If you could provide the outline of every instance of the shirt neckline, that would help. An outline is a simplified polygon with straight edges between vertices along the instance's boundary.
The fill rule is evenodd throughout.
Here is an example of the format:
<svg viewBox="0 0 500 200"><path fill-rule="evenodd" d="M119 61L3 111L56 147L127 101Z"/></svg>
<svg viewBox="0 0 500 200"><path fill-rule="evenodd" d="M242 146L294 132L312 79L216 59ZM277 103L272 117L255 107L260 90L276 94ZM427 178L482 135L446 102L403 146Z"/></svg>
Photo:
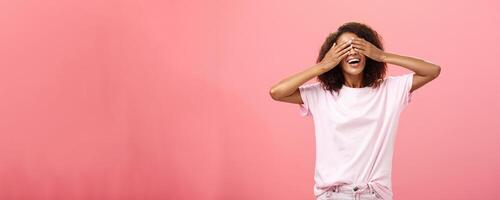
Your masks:
<svg viewBox="0 0 500 200"><path fill-rule="evenodd" d="M346 86L348 85L343 84L342 87L342 89L346 89L356 91L361 91L370 89L371 87L368 86L364 87L357 88Z"/></svg>

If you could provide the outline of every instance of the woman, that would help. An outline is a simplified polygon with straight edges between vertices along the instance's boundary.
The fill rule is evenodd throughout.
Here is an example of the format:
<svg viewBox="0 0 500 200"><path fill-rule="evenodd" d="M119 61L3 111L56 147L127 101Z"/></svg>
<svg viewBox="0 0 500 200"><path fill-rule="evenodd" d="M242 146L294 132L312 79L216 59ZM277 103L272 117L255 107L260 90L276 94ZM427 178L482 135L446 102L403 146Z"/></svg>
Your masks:
<svg viewBox="0 0 500 200"><path fill-rule="evenodd" d="M350 199L380 199L389 200L393 198L391 178L392 161L394 142L400 114L408 104L414 91L437 77L440 73L440 67L436 65L417 58L410 57L384 51L380 36L370 27L362 23L350 22L341 26L327 37L320 51L316 64L299 73L287 77L271 88L270 93L273 99L278 101L299 104L302 116L311 116L314 122L316 145L316 151L314 195L319 199L345 200ZM413 71L403 75L385 77L387 63L400 66ZM314 77L318 78L319 82L302 85Z"/></svg>

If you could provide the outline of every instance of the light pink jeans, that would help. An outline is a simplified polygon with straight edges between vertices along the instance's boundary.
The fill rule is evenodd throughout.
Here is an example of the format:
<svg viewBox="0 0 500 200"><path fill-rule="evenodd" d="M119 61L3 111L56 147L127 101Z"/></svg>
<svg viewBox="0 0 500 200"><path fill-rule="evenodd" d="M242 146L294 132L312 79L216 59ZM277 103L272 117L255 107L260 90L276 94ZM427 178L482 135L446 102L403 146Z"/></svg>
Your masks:
<svg viewBox="0 0 500 200"><path fill-rule="evenodd" d="M345 185L341 185L339 186L333 186L325 190L323 193L316 196L316 200L380 200L382 199L378 193L371 187L368 185L359 186Z"/></svg>

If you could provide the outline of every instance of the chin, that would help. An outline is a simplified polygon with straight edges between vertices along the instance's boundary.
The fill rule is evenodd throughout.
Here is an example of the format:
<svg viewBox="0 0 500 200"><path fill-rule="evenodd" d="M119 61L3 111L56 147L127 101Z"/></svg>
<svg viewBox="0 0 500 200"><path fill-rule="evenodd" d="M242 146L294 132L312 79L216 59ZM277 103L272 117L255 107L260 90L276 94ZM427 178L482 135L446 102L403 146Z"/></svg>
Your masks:
<svg viewBox="0 0 500 200"><path fill-rule="evenodd" d="M362 74L363 70L364 70L364 66L361 66L354 68L350 66L346 66L343 68L343 72L349 75L356 76L360 74Z"/></svg>

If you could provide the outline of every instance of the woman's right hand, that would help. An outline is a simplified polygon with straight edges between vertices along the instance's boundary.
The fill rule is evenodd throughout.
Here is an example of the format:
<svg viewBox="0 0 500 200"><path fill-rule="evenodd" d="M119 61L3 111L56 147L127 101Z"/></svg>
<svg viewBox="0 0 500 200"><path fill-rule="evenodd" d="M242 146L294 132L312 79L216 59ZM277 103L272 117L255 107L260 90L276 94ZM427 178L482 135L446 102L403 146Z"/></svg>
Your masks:
<svg viewBox="0 0 500 200"><path fill-rule="evenodd" d="M325 55L323 59L322 59L320 63L326 65L324 66L328 69L325 70L328 71L332 69L336 66L348 55L349 51L353 48L351 44L353 40L348 40L337 46L335 42L330 49Z"/></svg>

